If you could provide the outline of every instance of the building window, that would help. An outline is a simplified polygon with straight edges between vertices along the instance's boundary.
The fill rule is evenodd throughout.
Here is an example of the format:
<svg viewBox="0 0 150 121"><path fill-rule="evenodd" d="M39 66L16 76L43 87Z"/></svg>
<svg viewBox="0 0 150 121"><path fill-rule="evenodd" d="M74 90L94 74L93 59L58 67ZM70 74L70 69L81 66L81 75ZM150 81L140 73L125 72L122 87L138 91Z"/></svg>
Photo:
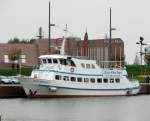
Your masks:
<svg viewBox="0 0 150 121"><path fill-rule="evenodd" d="M97 81L97 83L102 83L102 79L100 78L98 78Z"/></svg>
<svg viewBox="0 0 150 121"><path fill-rule="evenodd" d="M26 55L20 55L21 59L21 63L26 63Z"/></svg>
<svg viewBox="0 0 150 121"><path fill-rule="evenodd" d="M9 59L8 55L4 55L4 63L9 63Z"/></svg>

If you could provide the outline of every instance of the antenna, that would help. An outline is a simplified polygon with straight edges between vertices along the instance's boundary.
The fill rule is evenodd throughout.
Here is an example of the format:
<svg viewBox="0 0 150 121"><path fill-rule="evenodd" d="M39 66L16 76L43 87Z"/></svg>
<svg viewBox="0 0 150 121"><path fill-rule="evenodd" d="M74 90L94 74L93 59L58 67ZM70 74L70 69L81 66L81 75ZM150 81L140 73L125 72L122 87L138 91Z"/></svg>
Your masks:
<svg viewBox="0 0 150 121"><path fill-rule="evenodd" d="M40 39L42 39L43 36L42 33L43 35L42 31L42 27L39 27L39 32L37 37Z"/></svg>

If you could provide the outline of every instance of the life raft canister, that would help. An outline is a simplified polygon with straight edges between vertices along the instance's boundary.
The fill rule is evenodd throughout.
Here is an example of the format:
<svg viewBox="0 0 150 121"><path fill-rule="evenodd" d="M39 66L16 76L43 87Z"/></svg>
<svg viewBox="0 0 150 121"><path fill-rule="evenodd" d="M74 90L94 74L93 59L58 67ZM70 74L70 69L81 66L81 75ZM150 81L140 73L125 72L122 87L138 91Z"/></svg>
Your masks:
<svg viewBox="0 0 150 121"><path fill-rule="evenodd" d="M70 72L74 72L74 68L70 68Z"/></svg>

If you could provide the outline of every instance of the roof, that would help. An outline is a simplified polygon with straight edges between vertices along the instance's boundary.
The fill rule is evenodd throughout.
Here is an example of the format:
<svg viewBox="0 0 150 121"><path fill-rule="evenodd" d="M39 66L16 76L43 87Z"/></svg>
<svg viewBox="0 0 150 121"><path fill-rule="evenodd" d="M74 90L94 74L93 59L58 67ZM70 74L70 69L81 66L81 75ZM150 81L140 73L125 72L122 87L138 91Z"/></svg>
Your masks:
<svg viewBox="0 0 150 121"><path fill-rule="evenodd" d="M65 58L66 60L66 58L71 56L66 55L55 54L53 54L55 55L42 55L39 57L40 59L47 58Z"/></svg>

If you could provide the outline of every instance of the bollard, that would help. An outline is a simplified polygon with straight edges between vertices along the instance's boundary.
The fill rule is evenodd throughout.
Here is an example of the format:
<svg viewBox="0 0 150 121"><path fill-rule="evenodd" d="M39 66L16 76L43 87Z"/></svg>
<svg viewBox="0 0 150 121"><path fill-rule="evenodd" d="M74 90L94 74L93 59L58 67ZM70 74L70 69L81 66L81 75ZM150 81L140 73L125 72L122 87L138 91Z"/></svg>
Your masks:
<svg viewBox="0 0 150 121"><path fill-rule="evenodd" d="M1 114L0 116L0 121L1 121Z"/></svg>

